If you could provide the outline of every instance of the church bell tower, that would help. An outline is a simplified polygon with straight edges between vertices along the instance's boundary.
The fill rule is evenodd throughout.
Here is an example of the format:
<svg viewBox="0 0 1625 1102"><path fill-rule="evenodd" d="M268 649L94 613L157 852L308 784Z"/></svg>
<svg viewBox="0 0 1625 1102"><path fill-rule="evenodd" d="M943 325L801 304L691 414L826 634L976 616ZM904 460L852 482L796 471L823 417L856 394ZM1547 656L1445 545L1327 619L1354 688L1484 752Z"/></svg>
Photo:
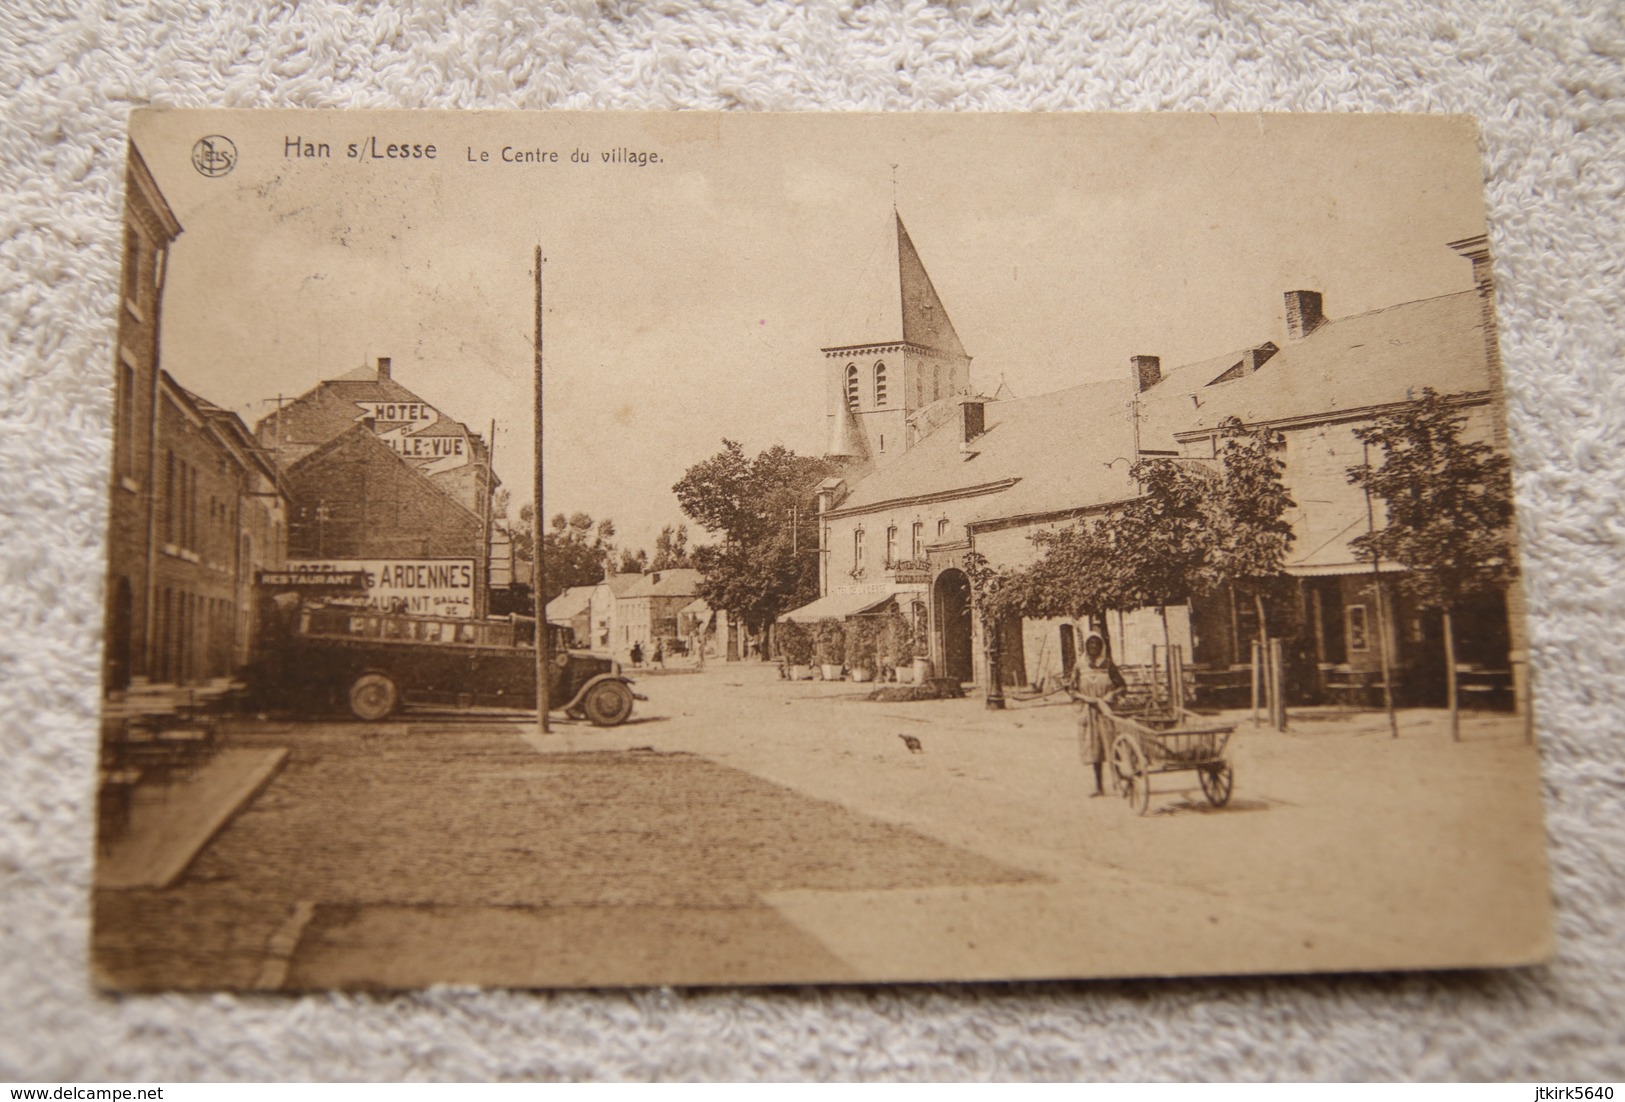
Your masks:
<svg viewBox="0 0 1625 1102"><path fill-rule="evenodd" d="M944 417L956 399L970 392L970 361L900 217L893 211L893 231L857 281L853 307L839 322L852 340L821 348L826 384L827 458L844 462L850 479L887 467Z"/></svg>

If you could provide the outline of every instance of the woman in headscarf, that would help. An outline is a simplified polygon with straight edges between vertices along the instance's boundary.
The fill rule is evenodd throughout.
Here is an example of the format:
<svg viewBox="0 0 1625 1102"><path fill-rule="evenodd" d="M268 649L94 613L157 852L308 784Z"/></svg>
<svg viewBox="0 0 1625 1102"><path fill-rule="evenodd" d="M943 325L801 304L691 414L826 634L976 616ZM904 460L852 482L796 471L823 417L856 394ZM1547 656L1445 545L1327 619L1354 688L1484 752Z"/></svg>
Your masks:
<svg viewBox="0 0 1625 1102"><path fill-rule="evenodd" d="M1093 767L1096 786L1093 796L1104 796L1103 769L1108 752L1102 720L1092 702L1112 703L1126 686L1125 680L1113 661L1108 644L1099 632L1090 632L1085 641L1083 662L1075 672L1075 693L1082 701L1079 725L1080 756Z"/></svg>

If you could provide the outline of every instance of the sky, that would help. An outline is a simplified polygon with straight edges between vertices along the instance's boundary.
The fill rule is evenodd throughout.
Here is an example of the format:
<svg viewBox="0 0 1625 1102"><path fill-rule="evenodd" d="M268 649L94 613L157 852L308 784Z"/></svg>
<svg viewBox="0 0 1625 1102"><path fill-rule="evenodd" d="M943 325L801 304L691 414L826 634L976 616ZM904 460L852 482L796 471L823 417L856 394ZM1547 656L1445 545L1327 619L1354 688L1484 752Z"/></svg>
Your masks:
<svg viewBox="0 0 1625 1102"><path fill-rule="evenodd" d="M163 365L184 385L254 422L285 397L389 355L396 379L480 434L497 422L495 468L518 504L532 493L535 431L533 249L544 247L544 514L581 511L616 520L623 546L650 548L661 526L684 521L670 489L686 470L735 438L753 453L777 443L816 454L824 440L823 347L899 336L858 331L865 269L886 249L897 209L971 357L973 385L1028 396L1127 372L1131 354L1160 354L1166 368L1284 337L1283 291L1320 290L1332 318L1472 287L1470 268L1445 243L1484 232L1480 159L1472 122L1444 116L1006 115L851 115L333 112L140 112L131 132L184 229L170 256L163 317ZM192 167L192 145L206 133L230 136L240 155L231 174L207 178ZM383 156L390 144L437 148L435 158ZM290 142L327 145L329 156L293 156Z"/></svg>

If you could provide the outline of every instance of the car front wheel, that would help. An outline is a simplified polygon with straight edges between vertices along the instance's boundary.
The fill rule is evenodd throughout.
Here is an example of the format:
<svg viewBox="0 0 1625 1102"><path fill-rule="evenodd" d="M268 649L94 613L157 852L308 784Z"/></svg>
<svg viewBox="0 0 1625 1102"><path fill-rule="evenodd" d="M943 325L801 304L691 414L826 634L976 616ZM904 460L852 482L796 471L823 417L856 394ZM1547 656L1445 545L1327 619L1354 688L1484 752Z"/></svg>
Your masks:
<svg viewBox="0 0 1625 1102"><path fill-rule="evenodd" d="M597 726L616 726L626 721L631 715L634 700L632 692L622 681L605 681L591 687L582 703L582 707L591 723Z"/></svg>

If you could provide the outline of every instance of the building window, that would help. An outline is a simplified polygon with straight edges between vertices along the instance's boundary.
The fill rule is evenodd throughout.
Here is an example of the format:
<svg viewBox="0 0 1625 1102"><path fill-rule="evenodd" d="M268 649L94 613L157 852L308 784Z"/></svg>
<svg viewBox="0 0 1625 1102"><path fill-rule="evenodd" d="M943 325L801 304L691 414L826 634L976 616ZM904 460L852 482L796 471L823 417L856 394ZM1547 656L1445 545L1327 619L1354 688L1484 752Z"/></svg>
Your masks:
<svg viewBox="0 0 1625 1102"><path fill-rule="evenodd" d="M853 540L853 571L861 570L864 566L865 548L865 534L863 529L859 528L854 531Z"/></svg>
<svg viewBox="0 0 1625 1102"><path fill-rule="evenodd" d="M129 364L120 364L119 391L117 398L117 430L119 438L117 444L118 469L121 474L130 474L133 470L135 419L135 372Z"/></svg>
<svg viewBox="0 0 1625 1102"><path fill-rule="evenodd" d="M859 375L857 365L849 364L846 370L846 403L849 410L856 411L859 407Z"/></svg>
<svg viewBox="0 0 1625 1102"><path fill-rule="evenodd" d="M924 523L918 521L913 523L911 537L911 558L917 562L924 559Z"/></svg>
<svg viewBox="0 0 1625 1102"><path fill-rule="evenodd" d="M165 471L163 517L164 542L173 544L175 540L174 528L176 479L176 463L173 451L165 450Z"/></svg>
<svg viewBox="0 0 1625 1102"><path fill-rule="evenodd" d="M886 368L883 362L877 362L874 369L874 402L877 407L884 407L887 402L887 377Z"/></svg>
<svg viewBox="0 0 1625 1102"><path fill-rule="evenodd" d="M141 239L134 227L127 227L125 238L125 265L123 273L123 293L126 301L139 308L139 303L141 252Z"/></svg>
<svg viewBox="0 0 1625 1102"><path fill-rule="evenodd" d="M949 519L943 518L938 521L937 528L937 536L939 540L947 538L949 531Z"/></svg>
<svg viewBox="0 0 1625 1102"><path fill-rule="evenodd" d="M934 365L932 373L933 382L932 391L932 400L935 401L941 398L941 372L940 365Z"/></svg>
<svg viewBox="0 0 1625 1102"><path fill-rule="evenodd" d="M886 560L888 564L897 562L897 542L898 528L894 525L887 528L886 537Z"/></svg>
<svg viewBox="0 0 1625 1102"><path fill-rule="evenodd" d="M1369 649L1367 614L1366 606L1362 604L1348 605L1346 612L1349 650L1353 652L1363 652Z"/></svg>

